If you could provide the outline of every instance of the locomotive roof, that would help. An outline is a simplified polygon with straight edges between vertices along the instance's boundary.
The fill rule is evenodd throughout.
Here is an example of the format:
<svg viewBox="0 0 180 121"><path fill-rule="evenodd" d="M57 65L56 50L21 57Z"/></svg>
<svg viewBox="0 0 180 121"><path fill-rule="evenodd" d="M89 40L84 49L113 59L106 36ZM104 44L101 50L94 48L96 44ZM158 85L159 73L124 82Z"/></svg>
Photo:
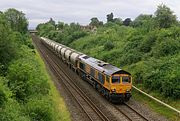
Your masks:
<svg viewBox="0 0 180 121"><path fill-rule="evenodd" d="M116 74L121 74L119 73L127 74L131 75L131 74L125 71L110 64L94 58L90 57L86 55L82 55L78 58L82 60L81 61L87 64L92 66L94 68L100 71L101 72L103 72L105 74L111 76L109 75Z"/></svg>

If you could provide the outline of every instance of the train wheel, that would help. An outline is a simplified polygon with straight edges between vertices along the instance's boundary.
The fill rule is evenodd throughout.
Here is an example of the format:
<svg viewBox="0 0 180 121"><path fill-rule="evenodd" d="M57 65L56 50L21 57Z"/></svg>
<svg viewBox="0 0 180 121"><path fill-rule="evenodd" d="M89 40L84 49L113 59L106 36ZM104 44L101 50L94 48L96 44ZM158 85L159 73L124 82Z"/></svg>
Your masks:
<svg viewBox="0 0 180 121"><path fill-rule="evenodd" d="M98 92L102 93L102 89L100 85L98 84L97 83L97 88Z"/></svg>
<svg viewBox="0 0 180 121"><path fill-rule="evenodd" d="M107 100L109 97L109 93L106 89L105 92L105 96Z"/></svg>
<svg viewBox="0 0 180 121"><path fill-rule="evenodd" d="M110 95L108 95L108 101L111 102L112 102L112 99Z"/></svg>
<svg viewBox="0 0 180 121"><path fill-rule="evenodd" d="M78 70L74 68L74 69L77 74L78 76L79 74Z"/></svg>
<svg viewBox="0 0 180 121"><path fill-rule="evenodd" d="M131 97L126 97L124 100L126 101L124 102L128 102L130 98Z"/></svg>
<svg viewBox="0 0 180 121"><path fill-rule="evenodd" d="M96 89L96 82L93 82L93 88Z"/></svg>
<svg viewBox="0 0 180 121"><path fill-rule="evenodd" d="M86 74L82 72L81 73L81 78L84 80L86 80Z"/></svg>
<svg viewBox="0 0 180 121"><path fill-rule="evenodd" d="M104 88L102 88L101 92L104 97L106 93Z"/></svg>

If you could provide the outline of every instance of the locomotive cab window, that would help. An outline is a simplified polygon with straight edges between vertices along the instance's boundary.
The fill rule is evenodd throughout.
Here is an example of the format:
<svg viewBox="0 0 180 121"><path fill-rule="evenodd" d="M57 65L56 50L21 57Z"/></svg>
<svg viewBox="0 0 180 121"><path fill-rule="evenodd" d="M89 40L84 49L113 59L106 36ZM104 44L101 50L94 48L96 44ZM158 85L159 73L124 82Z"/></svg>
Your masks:
<svg viewBox="0 0 180 121"><path fill-rule="evenodd" d="M91 76L95 77L93 76L95 76L95 71L92 67L90 71Z"/></svg>
<svg viewBox="0 0 180 121"><path fill-rule="evenodd" d="M98 72L98 78L102 84L104 84L105 76L104 78L104 74L103 76L102 74Z"/></svg>
<svg viewBox="0 0 180 121"><path fill-rule="evenodd" d="M112 76L112 83L120 83L120 76Z"/></svg>
<svg viewBox="0 0 180 121"><path fill-rule="evenodd" d="M127 76L123 76L122 79L122 83L130 83L131 81L131 77Z"/></svg>
<svg viewBox="0 0 180 121"><path fill-rule="evenodd" d="M80 62L79 65L79 67L83 70L85 70L85 64L84 64Z"/></svg>
<svg viewBox="0 0 180 121"><path fill-rule="evenodd" d="M109 82L109 76L106 76L106 82L110 83Z"/></svg>

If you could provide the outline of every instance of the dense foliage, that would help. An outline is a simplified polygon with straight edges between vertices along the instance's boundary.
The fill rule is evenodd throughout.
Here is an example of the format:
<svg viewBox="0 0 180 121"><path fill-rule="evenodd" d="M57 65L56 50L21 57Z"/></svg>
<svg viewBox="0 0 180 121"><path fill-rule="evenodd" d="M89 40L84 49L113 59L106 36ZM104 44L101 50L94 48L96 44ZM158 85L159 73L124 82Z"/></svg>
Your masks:
<svg viewBox="0 0 180 121"><path fill-rule="evenodd" d="M179 22L176 18L172 11L168 7L164 5L159 5L154 15L140 14L133 22L129 17L123 21L121 19L113 18L113 14L111 13L107 15L107 22L103 25L99 26L97 18L92 18L90 25L93 25L99 28L95 32L91 30L91 31L79 29L74 29L69 25L63 24L63 28L59 28L59 30L55 30L56 27L48 23L42 24L38 26L39 33L41 36L45 36L55 40L61 43L66 44L79 51L100 59L125 69L132 73L134 82L133 83L137 85L142 85L142 87L148 91L155 91L161 94L165 97L170 97L176 99L180 99L180 59L180 26ZM77 34L82 36L73 36L76 32L85 33L89 34ZM47 29L52 28L54 29Z"/></svg>
<svg viewBox="0 0 180 121"><path fill-rule="evenodd" d="M39 120L48 121L56 120L56 113L54 107L56 106L52 102L49 93L50 88L48 83L47 78L40 68L40 64L37 60L37 56L34 50L28 33L27 32L27 20L24 14L14 9L9 9L3 13L0 13L0 121L35 121Z"/></svg>
<svg viewBox="0 0 180 121"><path fill-rule="evenodd" d="M13 8L12 8L8 9L8 10L4 12L4 14L6 18L6 19L8 22L12 30L17 31L21 33L26 33L28 29L27 26L28 28L28 22L26 18L25 19L25 14Z"/></svg>
<svg viewBox="0 0 180 121"><path fill-rule="evenodd" d="M58 22L58 24L56 25L51 23L53 22L50 21L54 21L52 19L46 23L43 24L39 24L37 27L38 32L39 30L39 35L42 36L47 37L56 41L58 41L64 44L68 44L67 45L75 40L85 36L89 33L87 32L82 30L80 25L75 23L71 23L70 25L66 24L65 24L62 22Z"/></svg>

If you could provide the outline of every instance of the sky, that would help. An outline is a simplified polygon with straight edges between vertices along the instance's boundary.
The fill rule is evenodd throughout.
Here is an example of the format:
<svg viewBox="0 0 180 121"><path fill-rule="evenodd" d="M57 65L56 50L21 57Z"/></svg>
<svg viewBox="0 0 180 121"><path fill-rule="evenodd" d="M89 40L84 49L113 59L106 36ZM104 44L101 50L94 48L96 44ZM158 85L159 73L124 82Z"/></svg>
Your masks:
<svg viewBox="0 0 180 121"><path fill-rule="evenodd" d="M26 14L26 18L28 19L29 23L29 28L32 29L36 27L39 23L43 23L47 22L50 18L53 18L56 22L61 21L65 22L66 23L77 22L83 25L87 25L92 17L96 17L100 20L106 22L106 15L112 12L113 12L114 16L123 19L128 18L135 19L138 15L143 14L153 14L156 10L158 5L162 4L162 3L168 6L174 13L178 18L179 21L180 19L180 0L0 0L0 11L4 11L8 9L9 8L14 8Z"/></svg>

